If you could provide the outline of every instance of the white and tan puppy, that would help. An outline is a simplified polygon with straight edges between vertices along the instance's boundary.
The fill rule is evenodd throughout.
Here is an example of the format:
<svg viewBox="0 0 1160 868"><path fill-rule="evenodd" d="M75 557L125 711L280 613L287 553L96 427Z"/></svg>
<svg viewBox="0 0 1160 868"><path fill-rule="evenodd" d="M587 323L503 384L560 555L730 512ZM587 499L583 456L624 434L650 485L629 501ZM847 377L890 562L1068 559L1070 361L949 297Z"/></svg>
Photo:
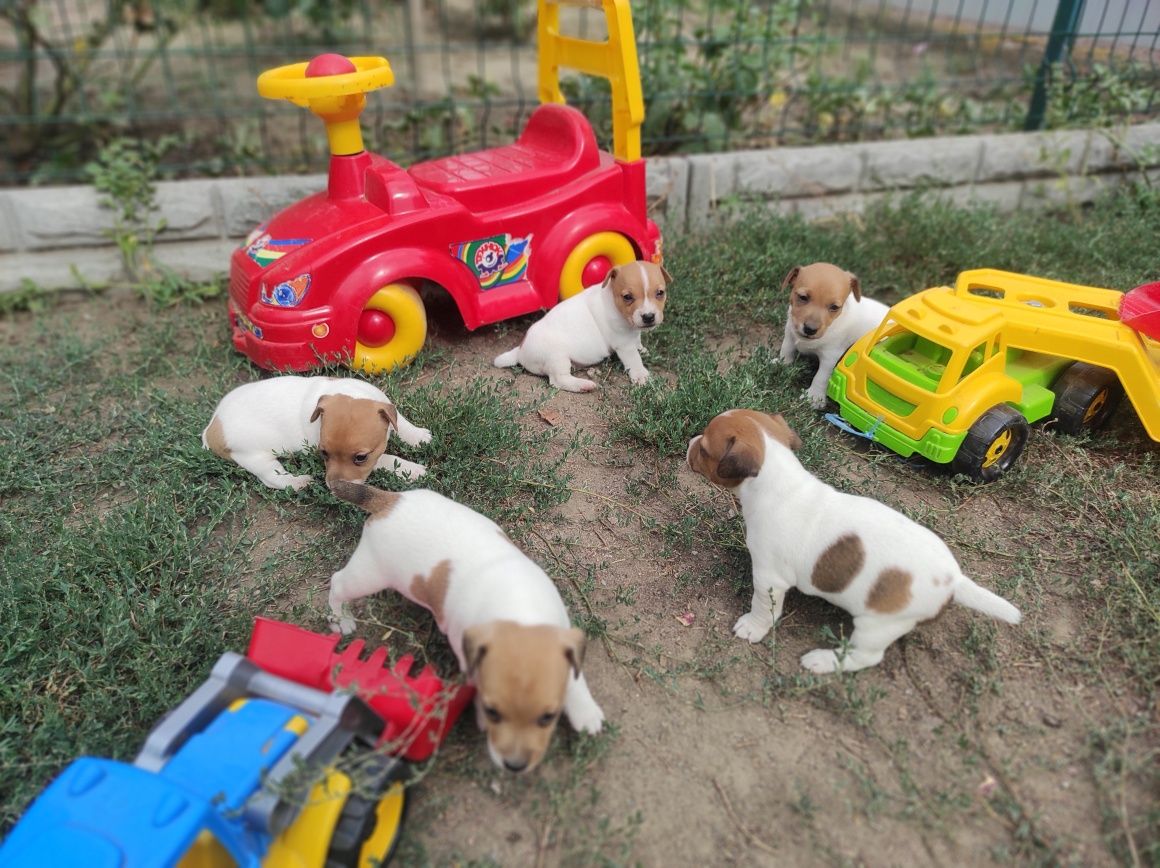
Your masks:
<svg viewBox="0 0 1160 868"><path fill-rule="evenodd" d="M302 489L312 481L311 475L290 475L276 456L317 446L325 463L327 483L339 479L362 482L376 467L414 478L424 475L424 466L384 452L392 428L403 442L414 447L430 441L432 432L412 425L379 388L363 381L349 378L280 376L241 385L222 398L202 436L203 446L247 469L269 487Z"/></svg>
<svg viewBox="0 0 1160 868"><path fill-rule="evenodd" d="M604 714L591 695L581 670L587 641L582 631L572 627L564 604L552 580L488 518L435 492L422 490L394 493L359 484L338 481L331 485L332 493L370 512L359 543L348 563L331 577L329 603L343 633L354 630L348 602L390 588L431 611L469 681L475 685L477 721L486 732L490 757L496 764L513 772L529 771L541 761L562 711L576 730L594 734L602 729Z"/></svg>
<svg viewBox="0 0 1160 868"><path fill-rule="evenodd" d="M601 362L614 352L624 365L633 384L645 384L649 375L641 359L643 348L640 334L662 324L668 286L673 281L663 267L648 262L638 261L611 268L603 283L588 287L558 304L530 327L520 346L495 358L495 367L510 367L518 364L531 373L548 377L551 386L573 392L587 392L598 388L593 381L572 376L572 365L587 366Z"/></svg>
<svg viewBox="0 0 1160 868"><path fill-rule="evenodd" d="M856 340L880 324L888 312L888 307L880 302L862 296L859 279L854 275L832 264L821 262L791 269L783 281L782 290L789 289L789 303L786 326L780 353L780 361L787 364L794 362L798 352L818 357L818 369L807 392L811 406L817 409L825 408L827 383L837 363Z"/></svg>
<svg viewBox="0 0 1160 868"><path fill-rule="evenodd" d="M781 614L786 591L791 587L839 606L854 615L854 630L844 657L829 649L812 650L801 658L802 667L813 672L852 671L879 664L887 647L922 621L933 619L952 601L1012 624L1021 621L1019 609L965 577L945 543L936 534L875 500L842 493L812 476L792 453L802 442L781 417L748 410L730 410L712 419L702 435L691 439L686 456L690 468L714 483L731 489L740 501L752 563L754 588L751 611L735 622L734 635L751 642L761 641Z"/></svg>

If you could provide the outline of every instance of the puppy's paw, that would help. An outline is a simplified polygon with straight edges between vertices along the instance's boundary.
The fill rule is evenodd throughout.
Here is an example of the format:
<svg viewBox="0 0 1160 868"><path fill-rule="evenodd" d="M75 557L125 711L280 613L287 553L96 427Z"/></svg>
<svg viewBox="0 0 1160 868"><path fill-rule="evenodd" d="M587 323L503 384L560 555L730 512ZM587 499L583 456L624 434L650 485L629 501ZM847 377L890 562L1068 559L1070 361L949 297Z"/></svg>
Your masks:
<svg viewBox="0 0 1160 868"><path fill-rule="evenodd" d="M775 362L776 363L784 364L788 365L793 363L796 358L796 352L781 352Z"/></svg>
<svg viewBox="0 0 1160 868"><path fill-rule="evenodd" d="M762 618L750 612L742 616L735 624L733 630L735 636L753 643L758 643L767 635L772 625Z"/></svg>
<svg viewBox="0 0 1160 868"><path fill-rule="evenodd" d="M353 618L349 617L343 617L336 621L331 621L330 626L330 630L339 632L344 636L349 635L355 631L355 622Z"/></svg>
<svg viewBox="0 0 1160 868"><path fill-rule="evenodd" d="M648 382L650 376L648 370L643 370L636 372L630 372L629 376L630 380L633 385L642 385Z"/></svg>
<svg viewBox="0 0 1160 868"><path fill-rule="evenodd" d="M594 736L601 732L605 718L600 707L593 702L591 706L573 714L569 713L569 721L574 729Z"/></svg>
<svg viewBox="0 0 1160 868"><path fill-rule="evenodd" d="M811 407L816 410L821 410L826 407L827 399L826 394L823 392L820 394L811 391L807 393L807 398Z"/></svg>
<svg viewBox="0 0 1160 868"><path fill-rule="evenodd" d="M297 476L287 476L283 488L292 488L299 491L307 487L313 482L313 477L309 475L301 475Z"/></svg>
<svg viewBox="0 0 1160 868"><path fill-rule="evenodd" d="M817 649L803 655L800 661L803 668L817 674L826 674L835 672L838 668L838 656L833 650L825 649Z"/></svg>
<svg viewBox="0 0 1160 868"><path fill-rule="evenodd" d="M429 443L432 438L432 433L429 429L421 428L417 428L413 436L412 441L407 445L420 446Z"/></svg>

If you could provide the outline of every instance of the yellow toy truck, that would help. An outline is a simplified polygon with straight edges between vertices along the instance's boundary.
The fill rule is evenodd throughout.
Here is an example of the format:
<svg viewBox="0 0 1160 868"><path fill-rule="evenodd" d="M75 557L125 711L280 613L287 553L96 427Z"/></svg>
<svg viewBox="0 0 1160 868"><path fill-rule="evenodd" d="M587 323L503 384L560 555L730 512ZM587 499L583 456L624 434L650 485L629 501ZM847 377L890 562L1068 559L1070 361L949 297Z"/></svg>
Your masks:
<svg viewBox="0 0 1160 868"><path fill-rule="evenodd" d="M1160 442L1160 343L1128 326L1120 317L1121 292L989 269L961 272L954 287L929 288L896 304L879 327L855 342L831 375L826 393L840 406L840 415L826 417L843 429L882 444L905 457L917 453L980 482L992 482L1013 466L1027 441L1030 423L1053 416L1057 430L1072 434L1097 429L1107 421L1126 392L1150 438Z"/></svg>

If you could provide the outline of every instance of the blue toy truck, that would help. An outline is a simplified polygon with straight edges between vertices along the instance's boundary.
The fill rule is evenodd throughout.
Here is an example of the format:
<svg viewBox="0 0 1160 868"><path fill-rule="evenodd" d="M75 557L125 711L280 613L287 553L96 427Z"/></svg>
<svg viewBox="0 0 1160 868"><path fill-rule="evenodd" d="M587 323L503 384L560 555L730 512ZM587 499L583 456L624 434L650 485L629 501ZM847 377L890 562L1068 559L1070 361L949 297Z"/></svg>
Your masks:
<svg viewBox="0 0 1160 868"><path fill-rule="evenodd" d="M34 802L0 848L0 866L8 868L180 866L184 868L227 866L292 866L296 868L379 865L388 859L397 839L404 806L405 763L370 751L383 733L384 720L356 695L324 692L268 673L243 656L228 652L220 658L207 681L156 726L132 764L84 756L70 764ZM359 764L358 772L337 771L333 763L345 754ZM369 749L356 755L347 750L359 746Z"/></svg>

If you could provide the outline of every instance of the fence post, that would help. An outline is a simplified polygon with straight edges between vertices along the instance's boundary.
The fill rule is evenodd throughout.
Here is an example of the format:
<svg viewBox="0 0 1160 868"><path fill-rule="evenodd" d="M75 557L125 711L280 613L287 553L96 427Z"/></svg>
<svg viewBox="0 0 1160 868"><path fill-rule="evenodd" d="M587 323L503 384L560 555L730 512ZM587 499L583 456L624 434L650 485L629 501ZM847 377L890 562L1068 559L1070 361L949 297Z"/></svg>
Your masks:
<svg viewBox="0 0 1160 868"><path fill-rule="evenodd" d="M1047 89L1051 76L1053 66L1061 62L1065 55L1069 53L1077 31L1085 0L1059 0L1053 22L1044 57L1037 73L1036 82L1024 128L1029 131L1042 128L1047 100Z"/></svg>

